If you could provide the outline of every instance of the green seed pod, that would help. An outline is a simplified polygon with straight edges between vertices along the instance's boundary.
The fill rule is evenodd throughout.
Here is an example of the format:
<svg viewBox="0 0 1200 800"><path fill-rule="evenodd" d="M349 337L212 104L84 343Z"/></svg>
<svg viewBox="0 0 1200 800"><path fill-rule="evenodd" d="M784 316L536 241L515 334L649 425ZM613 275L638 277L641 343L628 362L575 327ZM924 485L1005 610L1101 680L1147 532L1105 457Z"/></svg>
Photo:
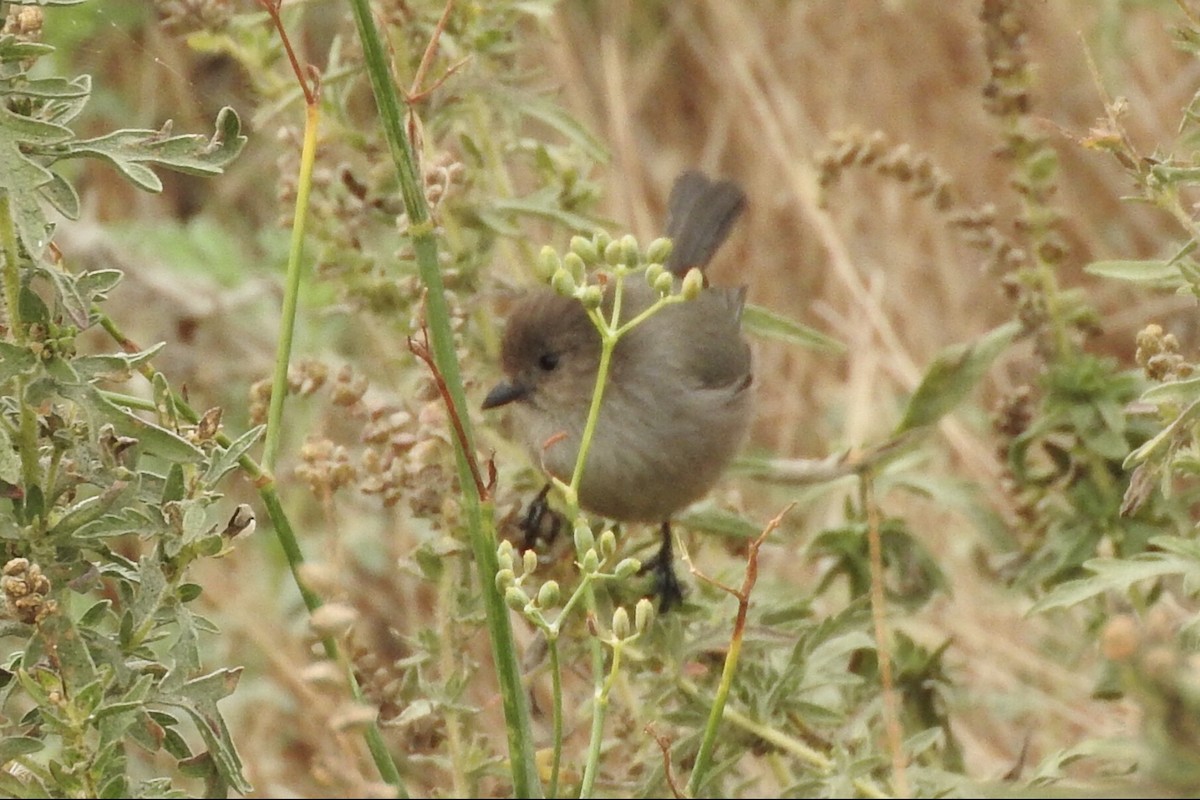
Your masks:
<svg viewBox="0 0 1200 800"><path fill-rule="evenodd" d="M631 266L638 265L641 261L641 255L636 238L629 233L620 239L621 245L621 263Z"/></svg>
<svg viewBox="0 0 1200 800"><path fill-rule="evenodd" d="M577 555L585 552L594 549L596 544L595 539L590 527L583 521L579 521L576 525L573 532L574 544Z"/></svg>
<svg viewBox="0 0 1200 800"><path fill-rule="evenodd" d="M601 288L595 285L589 285L583 289L580 299L581 303L588 309L598 309L602 303L603 295Z"/></svg>
<svg viewBox="0 0 1200 800"><path fill-rule="evenodd" d="M619 579L626 579L631 577L641 569L641 562L635 558L630 557L621 560L617 565L614 570L615 577Z"/></svg>
<svg viewBox="0 0 1200 800"><path fill-rule="evenodd" d="M517 586L513 585L508 587L504 596L505 602L512 610L522 611L529 604L530 599L526 593Z"/></svg>
<svg viewBox="0 0 1200 800"><path fill-rule="evenodd" d="M667 261L673 248L673 243L671 239L666 237L659 237L652 241L647 248L645 255L647 262L662 264Z"/></svg>
<svg viewBox="0 0 1200 800"><path fill-rule="evenodd" d="M598 547L600 554L604 560L610 559L616 550L616 542L615 535L611 529L605 529L601 534L598 541Z"/></svg>
<svg viewBox="0 0 1200 800"><path fill-rule="evenodd" d="M682 286L681 293L684 299L690 301L695 299L700 293L704 287L705 283L704 276L700 269L693 267L687 273L684 278Z"/></svg>
<svg viewBox="0 0 1200 800"><path fill-rule="evenodd" d="M599 556L594 548L586 551L581 561L581 569L586 574L593 574L599 570Z"/></svg>
<svg viewBox="0 0 1200 800"><path fill-rule="evenodd" d="M648 265L644 273L647 284L652 288L654 288L658 279L664 272L664 268L662 264L657 262L653 262Z"/></svg>
<svg viewBox="0 0 1200 800"><path fill-rule="evenodd" d="M560 267L555 273L551 281L551 285L555 292L560 295L566 297L574 297L577 286L576 282L569 271L564 267Z"/></svg>
<svg viewBox="0 0 1200 800"><path fill-rule="evenodd" d="M580 236L573 236L570 241L570 251L578 256L587 264L597 264L600 260L600 255L596 245L593 240Z"/></svg>
<svg viewBox="0 0 1200 800"><path fill-rule="evenodd" d="M557 605L560 597L560 591L558 583L553 580L549 580L541 586L538 592L537 599L537 605L542 609L553 607Z"/></svg>
<svg viewBox="0 0 1200 800"><path fill-rule="evenodd" d="M624 607L619 607L613 612L612 623L612 629L614 636L618 639L625 639L629 637L630 633L630 621L628 613Z"/></svg>
<svg viewBox="0 0 1200 800"><path fill-rule="evenodd" d="M607 231L599 230L593 234L593 242L596 248L597 254L604 254L608 245L612 240L611 236Z"/></svg>
<svg viewBox="0 0 1200 800"><path fill-rule="evenodd" d="M621 263L622 253L622 249L620 241L615 240L608 243L604 250L604 259L607 264L614 266Z"/></svg>
<svg viewBox="0 0 1200 800"><path fill-rule="evenodd" d="M640 634L645 632L653 621L655 614L654 604L647 598L641 598L636 605L635 610L635 630Z"/></svg>
<svg viewBox="0 0 1200 800"><path fill-rule="evenodd" d="M672 273L664 271L657 277L653 288L662 296L664 297L670 294L674 285L674 277Z"/></svg>
<svg viewBox="0 0 1200 800"><path fill-rule="evenodd" d="M499 568L504 569L512 569L514 550L512 543L504 539L497 548L497 559L499 564Z"/></svg>
<svg viewBox="0 0 1200 800"><path fill-rule="evenodd" d="M528 575L535 572L538 564L538 560L537 553L530 548L522 552L522 575Z"/></svg>
<svg viewBox="0 0 1200 800"><path fill-rule="evenodd" d="M495 585L499 591L506 591L511 586L515 585L515 574L511 568L503 568L498 570L495 576Z"/></svg>
<svg viewBox="0 0 1200 800"><path fill-rule="evenodd" d="M585 283L585 278L586 266L583 259L577 254L573 252L568 252L563 260L563 265L570 273L577 283Z"/></svg>
<svg viewBox="0 0 1200 800"><path fill-rule="evenodd" d="M561 259L556 251L551 246L547 245L542 248L535 264L536 273L539 279L545 282L549 282L562 265Z"/></svg>

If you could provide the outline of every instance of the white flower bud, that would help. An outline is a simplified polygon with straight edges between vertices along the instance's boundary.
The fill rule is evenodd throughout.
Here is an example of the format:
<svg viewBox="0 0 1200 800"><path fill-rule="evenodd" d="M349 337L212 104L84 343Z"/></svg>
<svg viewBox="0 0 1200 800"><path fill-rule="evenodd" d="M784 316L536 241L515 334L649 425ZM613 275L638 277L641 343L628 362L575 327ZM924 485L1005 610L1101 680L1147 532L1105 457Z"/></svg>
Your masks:
<svg viewBox="0 0 1200 800"><path fill-rule="evenodd" d="M596 264L600 262L600 253L594 241L590 239L580 236L573 236L570 241L570 251L580 257L585 264Z"/></svg>
<svg viewBox="0 0 1200 800"><path fill-rule="evenodd" d="M640 634L645 632L653 621L655 614L654 603L647 598L641 598L636 605L635 610L635 630Z"/></svg>
<svg viewBox="0 0 1200 800"><path fill-rule="evenodd" d="M553 580L549 580L541 586L538 592L537 599L537 605L543 609L552 607L558 604L560 593L559 584Z"/></svg>
<svg viewBox="0 0 1200 800"><path fill-rule="evenodd" d="M630 621L628 613L624 607L619 607L613 612L612 623L612 630L615 637L619 639L625 639L629 637L630 633Z"/></svg>
<svg viewBox="0 0 1200 800"><path fill-rule="evenodd" d="M674 277L672 273L664 271L658 275L653 288L662 296L666 296L671 293L674 283Z"/></svg>
<svg viewBox="0 0 1200 800"><path fill-rule="evenodd" d="M504 598L505 602L512 610L523 611L525 606L529 604L530 599L524 591L515 585L511 585L505 592Z"/></svg>
<svg viewBox="0 0 1200 800"><path fill-rule="evenodd" d="M578 555L595 548L595 538L589 525L582 520L576 523L573 534L575 550Z"/></svg>
<svg viewBox="0 0 1200 800"><path fill-rule="evenodd" d="M562 265L561 259L555 250L547 244L542 249L535 263L536 273L539 279L548 283Z"/></svg>
<svg viewBox="0 0 1200 800"><path fill-rule="evenodd" d="M653 263L662 264L667 261L673 248L673 243L671 239L664 237L654 239L647 248L645 256L647 261Z"/></svg>
<svg viewBox="0 0 1200 800"><path fill-rule="evenodd" d="M564 267L560 267L555 273L551 281L552 287L557 294L567 297L574 297L577 286L576 282L569 271Z"/></svg>
<svg viewBox="0 0 1200 800"><path fill-rule="evenodd" d="M641 562L637 559L632 557L623 559L618 563L614 570L614 575L619 579L627 579L637 573L641 568Z"/></svg>
<svg viewBox="0 0 1200 800"><path fill-rule="evenodd" d="M606 560L612 557L616 550L616 542L615 535L611 529L605 529L601 534L598 541L598 547L601 557Z"/></svg>
<svg viewBox="0 0 1200 800"><path fill-rule="evenodd" d="M700 269L693 267L688 271L683 280L681 294L685 300L691 301L695 299L703 289L705 285L705 281L704 276Z"/></svg>

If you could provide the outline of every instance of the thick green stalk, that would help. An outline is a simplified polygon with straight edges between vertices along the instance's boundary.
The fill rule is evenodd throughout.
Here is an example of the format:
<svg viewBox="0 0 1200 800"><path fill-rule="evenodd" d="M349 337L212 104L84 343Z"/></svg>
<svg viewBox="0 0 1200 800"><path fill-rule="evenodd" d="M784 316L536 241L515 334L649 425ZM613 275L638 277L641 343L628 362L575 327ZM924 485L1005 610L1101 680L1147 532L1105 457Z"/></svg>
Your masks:
<svg viewBox="0 0 1200 800"><path fill-rule="evenodd" d="M727 704L729 694L740 657L740 652L743 640L743 627L739 626L735 631L726 654L724 666L715 697L711 706L709 715L687 787L687 795L693 797L698 796L708 771L712 765L712 755L721 721Z"/></svg>
<svg viewBox="0 0 1200 800"><path fill-rule="evenodd" d="M553 718L553 745L548 797L555 798L559 796L558 789L564 731L563 718L562 686L561 667L557 637L557 633L552 637L548 637L549 666L552 678Z"/></svg>
<svg viewBox="0 0 1200 800"><path fill-rule="evenodd" d="M400 106L393 80L368 0L350 0L363 50L366 69L379 110L381 124L395 164L409 222L409 233L416 257L420 279L426 289L425 310L434 362L445 384L451 402L460 411L468 407L455 351L449 311L437 258L437 245L414 154L403 128ZM520 669L508 609L494 581L498 568L493 514L489 500L480 496L470 465L475 452L469 415L460 412L462 442L455 438L459 488L480 584L505 715L514 794L527 798L543 794L536 768L528 702L521 680Z"/></svg>

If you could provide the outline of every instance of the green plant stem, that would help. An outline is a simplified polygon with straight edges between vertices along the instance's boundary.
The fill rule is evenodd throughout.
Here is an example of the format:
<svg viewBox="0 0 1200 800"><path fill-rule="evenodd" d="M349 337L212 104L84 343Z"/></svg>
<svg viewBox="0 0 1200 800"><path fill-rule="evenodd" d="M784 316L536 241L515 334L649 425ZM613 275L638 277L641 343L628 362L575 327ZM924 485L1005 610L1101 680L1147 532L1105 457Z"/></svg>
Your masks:
<svg viewBox="0 0 1200 800"><path fill-rule="evenodd" d="M591 314L601 339L601 350L595 385L570 484L572 506L576 504L588 452L596 430L613 351L620 337L615 333L620 318L624 273L618 270L615 278L613 307L610 320L606 320L596 311ZM601 644L596 637L592 637L590 643L593 679L594 683L591 733L579 797L591 797L598 770L608 698L605 689L604 656ZM595 618L597 607L593 588L589 579L581 588L585 609L589 617ZM577 559L582 560L584 553L576 553Z"/></svg>
<svg viewBox="0 0 1200 800"><path fill-rule="evenodd" d="M429 331L432 355L446 387L450 402L459 410L468 407L456 355L449 313L437 257L437 245L412 147L404 131L395 86L368 0L350 0L363 52L366 69L378 107L381 123L396 169L409 223L409 233L422 283L425 288L425 316ZM494 580L498 569L493 511L490 500L479 495L470 464L475 452L469 415L460 412L462 440L454 436L460 495L465 513L471 549L476 563L506 722L514 795L525 797L541 797L542 791L536 767L528 702L522 685L519 664L509 613Z"/></svg>
<svg viewBox="0 0 1200 800"><path fill-rule="evenodd" d="M302 274L302 260L304 236L316 149L317 131L320 118L319 106L314 102L306 105L306 122L302 148L283 302L281 313L280 335L277 347L264 447L263 467L268 474L274 474L281 432L283 408L287 393L287 381Z"/></svg>
<svg viewBox="0 0 1200 800"><path fill-rule="evenodd" d="M712 755L721 721L727 704L729 694L740 657L740 652L744 636L744 619L741 624L735 626L726 656L721 677L710 711L688 784L686 793L692 797L698 797L711 764Z"/></svg>
<svg viewBox="0 0 1200 800"><path fill-rule="evenodd" d="M552 758L547 797L555 798L559 796L558 789L564 730L561 668L557 632L553 635L547 634L547 643L552 683L553 715Z"/></svg>
<svg viewBox="0 0 1200 800"><path fill-rule="evenodd" d="M625 270L618 267L613 283L613 306L608 320L597 310L590 310L589 314L601 339L601 349L595 384L569 488L571 505L576 506L587 457L597 426L614 350L621 337L631 329L670 302L675 302L674 295L661 299L626 323L621 323L621 316ZM608 707L603 650L599 641L593 638L591 645L592 668L595 683L591 735L581 786L580 797L591 796L598 770L606 712ZM581 588L586 611L589 616L595 617L597 608L594 591L589 580ZM577 553L577 558L582 559L584 553Z"/></svg>
<svg viewBox="0 0 1200 800"><path fill-rule="evenodd" d="M0 245L3 249L4 263L2 282L10 335L16 344L25 344L27 339L20 307L20 253L8 194L3 192L0 196ZM24 489L27 493L39 485L37 433L37 420L35 410L27 403L19 401L18 451L20 456ZM19 376L16 380L16 397L23 398L26 390L26 379Z"/></svg>

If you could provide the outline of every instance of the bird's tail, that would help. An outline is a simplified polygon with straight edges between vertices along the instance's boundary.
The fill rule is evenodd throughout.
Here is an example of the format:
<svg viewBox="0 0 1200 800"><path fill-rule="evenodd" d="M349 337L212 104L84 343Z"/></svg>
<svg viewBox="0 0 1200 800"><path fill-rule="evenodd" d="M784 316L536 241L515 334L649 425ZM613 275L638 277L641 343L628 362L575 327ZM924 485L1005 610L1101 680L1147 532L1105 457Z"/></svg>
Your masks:
<svg viewBox="0 0 1200 800"><path fill-rule="evenodd" d="M675 181L668 202L667 236L673 240L672 252L665 265L667 270L681 277L692 267L705 268L727 236L733 224L745 207L745 194L738 185L728 180L714 181L697 171L685 171Z"/></svg>

